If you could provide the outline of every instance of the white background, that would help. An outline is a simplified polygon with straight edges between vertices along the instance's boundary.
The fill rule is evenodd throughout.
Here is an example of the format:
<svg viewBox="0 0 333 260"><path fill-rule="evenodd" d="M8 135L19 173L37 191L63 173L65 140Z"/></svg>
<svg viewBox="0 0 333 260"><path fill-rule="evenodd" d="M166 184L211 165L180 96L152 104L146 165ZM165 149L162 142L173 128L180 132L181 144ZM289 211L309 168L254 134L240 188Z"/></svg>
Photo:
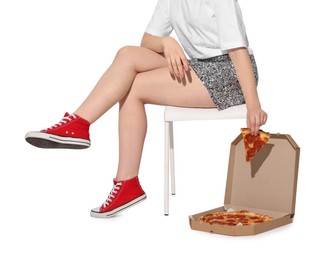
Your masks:
<svg viewBox="0 0 333 260"><path fill-rule="evenodd" d="M254 50L260 74L259 90L262 106L269 114L269 120L263 129L273 133L277 132L290 134L301 148L301 155L295 219L293 224L252 237L233 237L217 235L191 230L188 223L188 216L223 204L225 183L230 143L239 133L239 128L245 126L245 121L216 122L178 122L175 126L177 195L170 200L170 217L163 216L163 107L147 106L149 125L140 174L140 180L148 197L145 201L114 218L105 220L90 218L89 213L91 208L98 206L103 202L111 188L117 165L117 107L113 108L91 127L92 148L85 150L42 150L28 145L23 138L27 131L44 129L59 121L66 111L73 112L83 100L112 61L118 49L125 45L138 45L156 4L155 0L136 1L76 0L68 1L16 0L0 1L0 107L1 118L0 201L0 259L7 259L139 259L182 259L218 259L228 257L258 259L286 259L308 257L318 259L329 254L329 240L324 236L332 234L332 151L331 124L332 98L328 91L332 88L332 39L329 25L333 23L329 1L285 0L274 1L240 0L251 46Z"/></svg>

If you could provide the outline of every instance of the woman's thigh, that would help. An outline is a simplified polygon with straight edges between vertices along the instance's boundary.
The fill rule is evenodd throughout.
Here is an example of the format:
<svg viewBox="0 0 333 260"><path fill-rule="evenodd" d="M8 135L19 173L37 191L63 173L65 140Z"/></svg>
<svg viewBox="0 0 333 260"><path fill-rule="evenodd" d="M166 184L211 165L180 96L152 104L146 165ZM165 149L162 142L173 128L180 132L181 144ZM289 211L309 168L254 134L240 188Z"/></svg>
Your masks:
<svg viewBox="0 0 333 260"><path fill-rule="evenodd" d="M209 108L216 107L209 94L206 88L197 76L193 70L188 72L185 79L181 80L174 78L170 75L168 67L163 67L140 73L138 73L133 82L132 87L128 94L127 99L130 98L140 99L143 103L148 104L167 105L185 107L194 107Z"/></svg>

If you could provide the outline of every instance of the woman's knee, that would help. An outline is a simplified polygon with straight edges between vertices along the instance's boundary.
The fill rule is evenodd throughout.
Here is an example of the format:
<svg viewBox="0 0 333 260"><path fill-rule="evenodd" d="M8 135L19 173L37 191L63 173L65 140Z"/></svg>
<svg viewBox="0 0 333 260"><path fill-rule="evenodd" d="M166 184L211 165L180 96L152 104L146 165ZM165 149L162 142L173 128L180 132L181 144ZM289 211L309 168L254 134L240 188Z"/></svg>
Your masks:
<svg viewBox="0 0 333 260"><path fill-rule="evenodd" d="M142 57L144 56L146 49L142 47L136 46L125 46L121 48L120 48L117 53L115 57L115 61L117 61L123 64L128 67L130 67L136 71L138 72L143 69L139 67L142 66Z"/></svg>
<svg viewBox="0 0 333 260"><path fill-rule="evenodd" d="M132 60L133 46L125 46L121 48L120 48L117 53L115 57L115 60L119 61L123 61L128 63Z"/></svg>
<svg viewBox="0 0 333 260"><path fill-rule="evenodd" d="M121 48L117 51L116 58L127 59L125 60L131 59L135 60L136 53L143 47L133 46L125 46Z"/></svg>

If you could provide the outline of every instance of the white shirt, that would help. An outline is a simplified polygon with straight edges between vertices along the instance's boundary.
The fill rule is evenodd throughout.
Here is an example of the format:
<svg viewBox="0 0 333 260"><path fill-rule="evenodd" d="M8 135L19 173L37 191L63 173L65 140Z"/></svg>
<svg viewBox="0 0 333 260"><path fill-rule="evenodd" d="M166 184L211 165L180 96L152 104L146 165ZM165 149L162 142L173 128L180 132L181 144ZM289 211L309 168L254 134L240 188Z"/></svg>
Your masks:
<svg viewBox="0 0 333 260"><path fill-rule="evenodd" d="M217 56L222 54L226 54L228 49L240 47L246 47L252 53L248 41L240 7L237 0L159 0L152 17L147 27L146 32L155 36L168 36L174 30L184 50L190 58L197 58L202 59Z"/></svg>

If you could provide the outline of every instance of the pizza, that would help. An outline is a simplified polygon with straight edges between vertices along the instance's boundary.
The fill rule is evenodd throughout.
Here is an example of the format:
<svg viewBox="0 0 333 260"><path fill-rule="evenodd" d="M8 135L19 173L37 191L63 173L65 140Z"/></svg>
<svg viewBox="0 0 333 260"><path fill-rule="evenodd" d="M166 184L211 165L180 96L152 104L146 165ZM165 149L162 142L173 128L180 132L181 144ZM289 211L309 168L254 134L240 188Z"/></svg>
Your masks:
<svg viewBox="0 0 333 260"><path fill-rule="evenodd" d="M270 134L261 130L260 129L258 133L256 136L252 135L252 134L249 128L241 128L242 135L245 147L246 157L246 161L248 162L252 160L257 154L259 150L261 150L268 141L270 137Z"/></svg>
<svg viewBox="0 0 333 260"><path fill-rule="evenodd" d="M230 226L235 226L240 225L247 226L249 225L265 223L271 221L273 218L267 215L255 213L250 211L244 210L239 211L225 212L220 212L212 213L201 216L198 220L205 223L212 224L216 224Z"/></svg>

